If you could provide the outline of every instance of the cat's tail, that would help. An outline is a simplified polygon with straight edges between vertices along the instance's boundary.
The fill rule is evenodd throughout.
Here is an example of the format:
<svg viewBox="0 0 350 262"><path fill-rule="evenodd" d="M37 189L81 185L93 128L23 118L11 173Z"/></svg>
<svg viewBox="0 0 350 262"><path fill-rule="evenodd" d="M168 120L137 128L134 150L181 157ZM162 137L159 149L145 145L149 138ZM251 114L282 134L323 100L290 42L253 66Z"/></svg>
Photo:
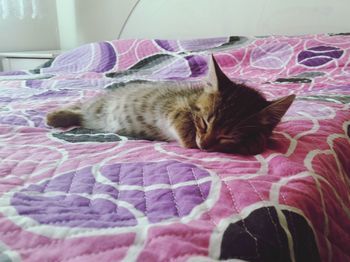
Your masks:
<svg viewBox="0 0 350 262"><path fill-rule="evenodd" d="M81 108L75 107L74 109L72 108L66 108L57 110L50 113L46 116L46 121L47 125L54 127L62 127L64 128L74 126L82 126L83 116L80 109Z"/></svg>

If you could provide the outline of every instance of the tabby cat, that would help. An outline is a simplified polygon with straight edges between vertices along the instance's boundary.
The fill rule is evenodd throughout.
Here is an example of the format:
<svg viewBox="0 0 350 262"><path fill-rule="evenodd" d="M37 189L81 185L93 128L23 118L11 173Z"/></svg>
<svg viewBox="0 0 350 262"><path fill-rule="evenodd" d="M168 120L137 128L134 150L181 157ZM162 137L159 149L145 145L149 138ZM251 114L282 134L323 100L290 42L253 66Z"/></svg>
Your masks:
<svg viewBox="0 0 350 262"><path fill-rule="evenodd" d="M213 57L209 61L209 72L208 77L200 87L194 87L186 82L169 82L131 83L100 95L92 100L66 107L52 112L47 115L47 124L53 127L60 127L81 126L85 128L117 133L121 135L136 137L150 140L177 141L185 148L197 148L209 151L216 151L229 153L252 154L261 153L265 148L272 131L293 102L295 95L290 95L274 101L268 101L257 91L245 85L232 82L222 71Z"/></svg>

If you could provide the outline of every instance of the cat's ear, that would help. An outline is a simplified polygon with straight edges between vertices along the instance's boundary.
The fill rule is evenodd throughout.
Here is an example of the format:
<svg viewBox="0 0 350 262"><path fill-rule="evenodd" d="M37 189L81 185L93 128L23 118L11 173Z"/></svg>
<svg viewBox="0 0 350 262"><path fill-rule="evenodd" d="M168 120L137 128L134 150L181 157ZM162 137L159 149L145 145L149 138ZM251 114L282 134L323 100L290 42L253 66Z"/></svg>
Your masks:
<svg viewBox="0 0 350 262"><path fill-rule="evenodd" d="M239 124L239 126L245 127L245 133L255 133L258 131L268 134L273 130L287 111L290 106L295 99L295 95L288 95L290 96L283 97L274 101L269 102L267 106L257 113L253 115Z"/></svg>
<svg viewBox="0 0 350 262"><path fill-rule="evenodd" d="M232 85L232 81L227 77L221 69L213 55L211 55L208 59L208 80L207 78L208 86L206 87L206 91L211 92L215 92L219 91L228 86Z"/></svg>
<svg viewBox="0 0 350 262"><path fill-rule="evenodd" d="M295 97L294 93L293 95L286 96L271 102L268 106L263 109L257 114L259 123L263 126L269 127L273 129L280 121L281 119L285 114L291 105L295 98Z"/></svg>

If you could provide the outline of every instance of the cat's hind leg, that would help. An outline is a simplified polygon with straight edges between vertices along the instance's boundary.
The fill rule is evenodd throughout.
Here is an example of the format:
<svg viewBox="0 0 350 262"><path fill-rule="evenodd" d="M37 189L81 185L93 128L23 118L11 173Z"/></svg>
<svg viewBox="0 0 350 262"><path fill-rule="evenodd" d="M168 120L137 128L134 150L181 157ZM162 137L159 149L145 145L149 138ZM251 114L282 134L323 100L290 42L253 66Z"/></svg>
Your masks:
<svg viewBox="0 0 350 262"><path fill-rule="evenodd" d="M62 127L81 126L82 124L83 116L80 105L78 104L72 106L56 110L47 114L46 119L47 126L48 125L54 127Z"/></svg>

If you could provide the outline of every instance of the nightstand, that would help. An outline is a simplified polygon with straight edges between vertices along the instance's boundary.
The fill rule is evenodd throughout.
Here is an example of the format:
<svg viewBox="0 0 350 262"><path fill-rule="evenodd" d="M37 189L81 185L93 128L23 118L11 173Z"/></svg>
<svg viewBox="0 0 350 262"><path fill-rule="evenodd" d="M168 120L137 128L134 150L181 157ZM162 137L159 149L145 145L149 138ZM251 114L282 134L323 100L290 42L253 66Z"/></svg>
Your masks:
<svg viewBox="0 0 350 262"><path fill-rule="evenodd" d="M12 52L4 52L0 53L0 58L2 62L3 71L8 71L25 70L34 69L37 67L54 58L62 52L59 50L49 50L47 51L34 51Z"/></svg>

